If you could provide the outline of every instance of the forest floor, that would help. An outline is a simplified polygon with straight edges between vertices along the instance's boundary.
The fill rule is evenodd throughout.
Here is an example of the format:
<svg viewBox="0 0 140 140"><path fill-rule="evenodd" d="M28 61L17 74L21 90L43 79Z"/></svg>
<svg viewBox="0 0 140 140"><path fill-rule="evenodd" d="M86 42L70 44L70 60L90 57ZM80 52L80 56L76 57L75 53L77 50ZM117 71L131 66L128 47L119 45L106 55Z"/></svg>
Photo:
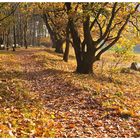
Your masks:
<svg viewBox="0 0 140 140"><path fill-rule="evenodd" d="M30 48L28 49L19 49L15 52L9 51L1 51L0 54L0 124L0 137L140 137L140 72L136 72L132 71L124 73L118 72L113 73L110 78L110 74L109 70L112 66L111 61L114 57L107 53L104 57L104 64L100 61L94 65L94 74L90 75L81 75L73 72L77 66L73 55L70 55L69 62L67 63L62 61L62 55L56 54L52 49L40 48ZM137 54L135 60L140 61L140 56ZM124 66L132 64L131 62L127 62Z"/></svg>

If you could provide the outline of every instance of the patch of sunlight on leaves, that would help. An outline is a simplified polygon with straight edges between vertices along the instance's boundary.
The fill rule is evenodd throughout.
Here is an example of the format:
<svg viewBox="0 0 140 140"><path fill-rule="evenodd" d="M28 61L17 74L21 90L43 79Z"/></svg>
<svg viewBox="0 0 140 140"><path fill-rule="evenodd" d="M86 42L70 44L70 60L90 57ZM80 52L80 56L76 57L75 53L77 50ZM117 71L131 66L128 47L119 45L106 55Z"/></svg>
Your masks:
<svg viewBox="0 0 140 140"><path fill-rule="evenodd" d="M24 86L24 81L18 79L15 79L11 80L7 80L3 82L3 80L0 84L0 95L1 99L0 116L0 121L1 119L0 126L0 137L6 137L4 138L13 137L54 137L55 135L55 125L53 120L54 118L53 116L44 110L40 104L42 104L39 99L38 97L32 99L32 96L35 94L31 95L31 93ZM39 125L43 125L43 127L41 126Z"/></svg>
<svg viewBox="0 0 140 140"><path fill-rule="evenodd" d="M110 107L116 106L116 108L121 108L122 110L125 106L129 111L133 110L134 112L138 112L140 108L136 106L135 105L134 100L133 103L131 97L127 96L123 93L129 92L131 96L135 96L131 93L135 93L134 89L139 90L138 88L136 89L132 87L136 87L137 82L136 82L139 77L138 78L133 75L128 74L127 76L119 72L120 68L116 69L115 70L114 78L112 82L111 82L106 78L108 74L108 65L104 66L104 71L102 79L97 79L98 77L94 75L82 75L71 72L75 69L75 62L74 58L70 59L68 63L64 63L62 60L61 55L58 55L55 53L50 49L49 51L36 53L35 55L36 61L42 62L43 60L43 64L46 69L59 70L60 70L60 74L59 72L55 73L55 76L62 78L66 81L74 85L84 89L85 91L93 93L93 98L95 98L95 94L96 94L96 98L100 98L101 102L102 102L103 106ZM107 63L109 63L114 59L113 54L112 52L108 52L103 56ZM97 66L94 72L100 75L99 70L100 66ZM107 96L108 101L104 100L102 96ZM136 104L139 104L139 101L136 101ZM129 87L125 87L127 86L125 84L129 85ZM132 85L132 79L134 80ZM134 95L136 96L139 94ZM73 53L72 56L74 56ZM63 73L66 72L68 73ZM95 93L93 92L96 91Z"/></svg>
<svg viewBox="0 0 140 140"><path fill-rule="evenodd" d="M54 119L55 119L55 115L53 114L51 114L51 118Z"/></svg>
<svg viewBox="0 0 140 140"><path fill-rule="evenodd" d="M22 75L22 71L18 58L16 61L13 59L17 58L13 55L6 55L4 63L0 56L0 68L2 65L2 74L0 78L0 99L1 103L0 112L0 120L3 120L0 124L0 137L12 137L12 133L16 137L54 137L58 130L58 127L61 132L61 128L65 130L64 125L60 122L56 124L54 120L57 120L58 116L52 112L48 112L48 110L44 109L42 101L39 97L35 92L30 92L24 85L27 81L21 80ZM115 72L114 79L111 81L108 80L108 65L105 66L102 74L100 76L100 63L94 65L95 75L83 75L72 73L75 69L76 65L75 60L72 55L68 63L62 62L62 55L57 55L54 50L50 50L44 49L46 50L33 52L30 59L34 60L37 64L42 65L42 70L51 70L48 72L52 72L49 76L62 79L65 82L78 89L82 89L88 93L90 93L93 98L98 100L105 109L109 109L108 108L116 110L122 118L129 118L138 116L140 109L140 102L139 97L140 97L138 81L139 79L139 75L122 74L118 72ZM107 53L104 57L109 64L112 60L112 56L110 52L109 56ZM8 68L6 68L9 62L7 64L7 60L11 60L12 64L17 64L16 67L19 66L17 69L13 65ZM103 118L108 115L110 115L110 111L106 111L99 117ZM32 49L28 49L28 51L39 50L39 49L34 48ZM59 119L64 118L67 120L69 119L61 116L60 115ZM8 72L12 69L12 75ZM46 90L49 94L50 89ZM72 128L74 124L70 124ZM7 72L4 72L5 67ZM115 118L119 116L115 116ZM47 79L46 77L43 78ZM20 127L23 126L23 128Z"/></svg>

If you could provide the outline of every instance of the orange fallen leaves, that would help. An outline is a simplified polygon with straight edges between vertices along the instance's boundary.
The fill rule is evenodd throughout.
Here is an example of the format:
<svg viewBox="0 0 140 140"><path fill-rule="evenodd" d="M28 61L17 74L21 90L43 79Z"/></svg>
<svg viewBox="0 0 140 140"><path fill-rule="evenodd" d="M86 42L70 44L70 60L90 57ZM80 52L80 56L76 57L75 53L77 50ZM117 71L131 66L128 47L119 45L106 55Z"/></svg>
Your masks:
<svg viewBox="0 0 140 140"><path fill-rule="evenodd" d="M103 75L100 78L100 62L94 65L96 75L79 75L71 72L75 69L75 61L72 54L70 54L70 59L69 63L63 63L61 56L56 54L51 50L46 49L34 48L35 49L20 50L18 55L18 51L11 55L5 55L0 61L2 66L0 69L0 99L1 103L0 108L0 120L2 120L0 127L0 137L126 137L139 136L139 107L140 103L139 80L139 73L131 74L125 74L117 73L111 82L107 77L107 69L105 66ZM106 56L107 62L111 59ZM126 115L130 117L124 117ZM11 65L9 66L10 61Z"/></svg>

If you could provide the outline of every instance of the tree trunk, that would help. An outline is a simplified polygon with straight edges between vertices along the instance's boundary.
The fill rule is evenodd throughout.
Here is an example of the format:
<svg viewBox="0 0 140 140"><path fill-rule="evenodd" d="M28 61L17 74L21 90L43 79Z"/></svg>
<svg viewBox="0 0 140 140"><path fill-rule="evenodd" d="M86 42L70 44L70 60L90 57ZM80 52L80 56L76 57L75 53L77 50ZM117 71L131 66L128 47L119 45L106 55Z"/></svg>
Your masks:
<svg viewBox="0 0 140 140"><path fill-rule="evenodd" d="M5 37L5 32L3 32L3 42L4 40L3 45L4 45L3 50L5 50L5 40L6 42Z"/></svg>
<svg viewBox="0 0 140 140"><path fill-rule="evenodd" d="M13 51L15 51L16 45L16 29L15 24L13 28L13 32L14 42Z"/></svg>
<svg viewBox="0 0 140 140"><path fill-rule="evenodd" d="M68 23L66 30L66 46L65 51L63 56L63 60L66 62L68 62L69 50L69 20Z"/></svg>
<svg viewBox="0 0 140 140"><path fill-rule="evenodd" d="M9 35L10 31L9 30L7 34L6 47L7 52L9 49Z"/></svg>
<svg viewBox="0 0 140 140"><path fill-rule="evenodd" d="M27 46L27 19L25 19L24 28L24 43L25 49L29 48Z"/></svg>
<svg viewBox="0 0 140 140"><path fill-rule="evenodd" d="M52 45L53 48L55 48L55 52L59 53L63 53L63 49L62 44L63 46L63 40L59 37L60 38L57 37L58 35L53 29L50 25L48 19L47 15L45 14L43 14L43 18L45 22L47 28L50 35L51 40L53 44Z"/></svg>
<svg viewBox="0 0 140 140"><path fill-rule="evenodd" d="M1 36L0 38L0 45L4 44L3 43L3 40Z"/></svg>
<svg viewBox="0 0 140 140"><path fill-rule="evenodd" d="M91 56L93 55L88 54L90 53L84 52L82 55L83 60L82 58L81 62L77 62L77 67L76 72L79 73L84 74L88 74L93 73L93 63L95 62L95 58L93 57Z"/></svg>
<svg viewBox="0 0 140 140"><path fill-rule="evenodd" d="M23 27L22 20L23 22L21 15L20 16L19 29L19 41L21 48L23 45Z"/></svg>
<svg viewBox="0 0 140 140"><path fill-rule="evenodd" d="M15 47L13 45L13 51L15 51Z"/></svg>
<svg viewBox="0 0 140 140"><path fill-rule="evenodd" d="M52 28L49 23L48 18L46 14L43 14L43 19L46 25L48 31L50 35L51 40L53 44L52 43L52 48L56 48L56 44L55 41L56 43L55 34Z"/></svg>
<svg viewBox="0 0 140 140"><path fill-rule="evenodd" d="M80 63L82 64L78 64L77 67L76 72L82 74L88 74L93 73L93 68L92 70L93 64L91 63Z"/></svg>
<svg viewBox="0 0 140 140"><path fill-rule="evenodd" d="M60 38L60 40L57 40L55 46L55 52L59 53L63 53L63 42Z"/></svg>
<svg viewBox="0 0 140 140"><path fill-rule="evenodd" d="M63 56L63 60L66 62L68 62L69 52L69 43L70 42L66 41L66 46L65 51Z"/></svg>
<svg viewBox="0 0 140 140"><path fill-rule="evenodd" d="M24 44L26 50L28 48L27 43L27 39L26 30L24 33Z"/></svg>

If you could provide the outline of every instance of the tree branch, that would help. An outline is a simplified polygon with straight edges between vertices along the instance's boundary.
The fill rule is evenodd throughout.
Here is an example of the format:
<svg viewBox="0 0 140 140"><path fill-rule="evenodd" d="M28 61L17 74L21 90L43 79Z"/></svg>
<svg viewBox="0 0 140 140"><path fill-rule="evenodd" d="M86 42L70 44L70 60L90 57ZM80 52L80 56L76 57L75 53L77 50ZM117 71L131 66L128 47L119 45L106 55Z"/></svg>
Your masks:
<svg viewBox="0 0 140 140"><path fill-rule="evenodd" d="M138 25L134 24L134 22L130 20L128 21L135 27L137 31L140 31L140 28L139 30Z"/></svg>
<svg viewBox="0 0 140 140"><path fill-rule="evenodd" d="M109 31L110 27L111 28L113 20L114 20L116 13L117 2L115 2L112 8L111 17L105 31L102 37L100 38L96 41L98 45L102 40L104 40Z"/></svg>
<svg viewBox="0 0 140 140"><path fill-rule="evenodd" d="M92 22L90 26L90 30L91 30L96 22L96 18L97 20L102 11L103 7L107 5L108 3L107 1L99 10L93 22Z"/></svg>
<svg viewBox="0 0 140 140"><path fill-rule="evenodd" d="M11 16L16 10L20 3L18 3L12 11L6 16L1 19L0 18L0 22Z"/></svg>
<svg viewBox="0 0 140 140"><path fill-rule="evenodd" d="M114 45L119 39L122 32L129 21L129 20L131 16L132 15L136 12L139 6L139 4L136 5L138 6L136 6L134 11L132 13L128 14L126 19L124 23L118 32L116 37L114 39L108 46L104 48L96 55L97 59L100 59L100 56L106 51Z"/></svg>

